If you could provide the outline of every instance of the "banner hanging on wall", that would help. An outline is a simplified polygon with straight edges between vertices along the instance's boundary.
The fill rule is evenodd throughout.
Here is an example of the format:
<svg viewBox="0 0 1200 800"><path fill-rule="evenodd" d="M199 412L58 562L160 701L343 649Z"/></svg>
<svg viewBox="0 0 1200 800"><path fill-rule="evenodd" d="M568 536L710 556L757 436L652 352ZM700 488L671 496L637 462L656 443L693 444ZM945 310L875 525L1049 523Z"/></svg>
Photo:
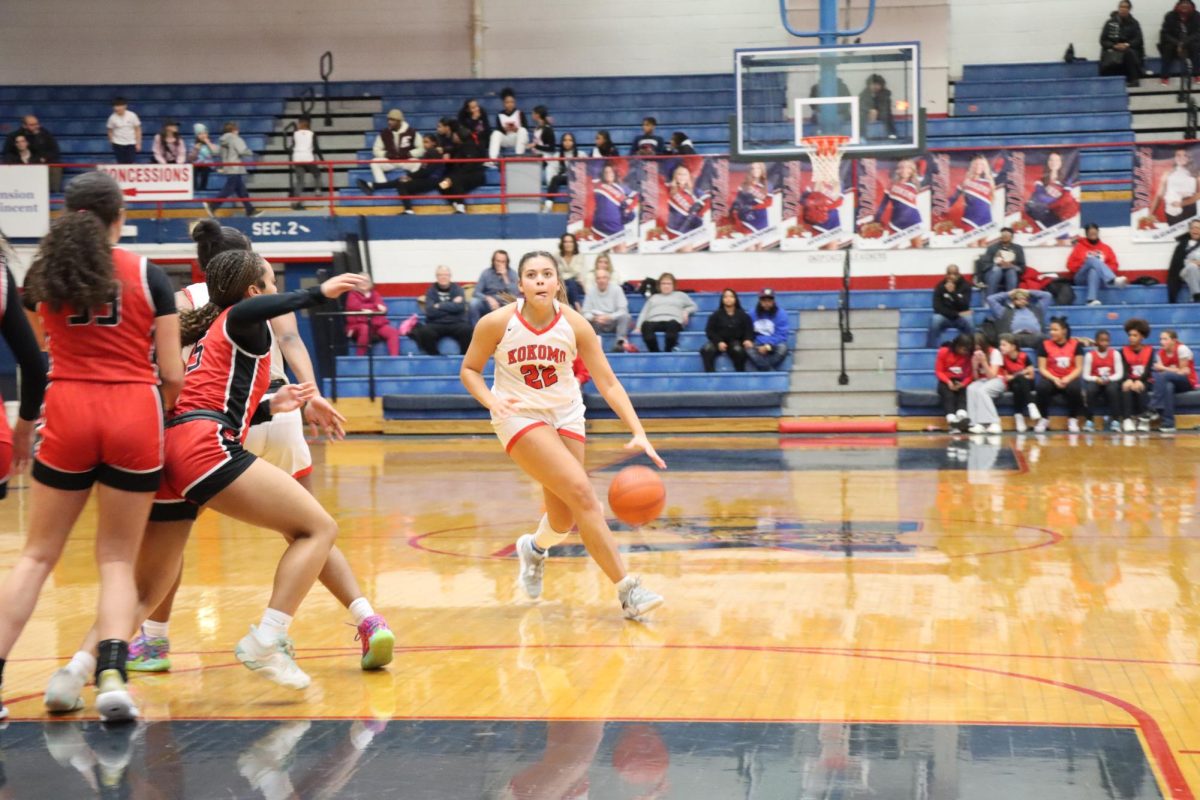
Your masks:
<svg viewBox="0 0 1200 800"><path fill-rule="evenodd" d="M838 184L815 182L810 162L788 162L784 186L784 223L785 233L781 246L783 250L794 251L838 249L849 246L852 240L855 208L855 190L852 177L853 166L849 161L840 163Z"/></svg>
<svg viewBox="0 0 1200 800"><path fill-rule="evenodd" d="M1079 178L1079 151L1074 149L1047 148L1010 151L1008 155L1008 179L1006 223L1014 229L1014 240L1023 246L1071 246L1075 235L1081 227L1081 212Z"/></svg>
<svg viewBox="0 0 1200 800"><path fill-rule="evenodd" d="M1133 183L1131 218L1133 242L1158 242L1170 240L1186 232L1189 222L1197 217L1197 202L1200 198L1200 144L1138 146L1134 152Z"/></svg>
<svg viewBox="0 0 1200 800"><path fill-rule="evenodd" d="M638 248L639 212L642 177L646 165L640 160L613 158L609 159L581 159L564 163L568 171L569 205L567 232L575 234L580 253L630 252Z"/></svg>
<svg viewBox="0 0 1200 800"><path fill-rule="evenodd" d="M926 246L929 240L931 211L931 187L928 156L891 160L875 159L862 159L857 162L858 184L857 188L858 202L856 233L854 244L856 248L870 250L921 248Z"/></svg>
<svg viewBox="0 0 1200 800"><path fill-rule="evenodd" d="M715 236L713 213L713 197L716 190L717 162L726 160L693 155L667 159L654 159L643 162L641 217L639 250L643 253L693 252L708 248Z"/></svg>
<svg viewBox="0 0 1200 800"><path fill-rule="evenodd" d="M779 162L763 162L739 163L723 157L716 160L716 188L713 201L713 215L717 235L710 248L715 252L756 251L777 248L780 243L784 211L784 178L786 169L792 165Z"/></svg>
<svg viewBox="0 0 1200 800"><path fill-rule="evenodd" d="M932 206L930 247L984 247L998 239L1000 229L1006 225L1009 212L1007 198L1009 193L1008 152L1001 150L930 153L930 171L932 175Z"/></svg>

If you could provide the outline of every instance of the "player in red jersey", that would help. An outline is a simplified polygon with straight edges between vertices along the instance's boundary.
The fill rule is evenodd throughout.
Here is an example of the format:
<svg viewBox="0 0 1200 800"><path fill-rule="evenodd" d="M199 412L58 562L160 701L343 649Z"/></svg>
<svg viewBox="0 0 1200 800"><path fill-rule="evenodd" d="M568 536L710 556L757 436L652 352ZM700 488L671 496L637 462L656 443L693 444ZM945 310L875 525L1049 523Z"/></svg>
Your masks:
<svg viewBox="0 0 1200 800"><path fill-rule="evenodd" d="M21 375L19 416L15 432L9 427L6 416L0 414L0 500L6 496L9 477L13 471L23 471L31 460L35 425L40 413L46 385L46 365L35 335L21 306L15 282L9 267L16 260L4 236L0 233L0 333L17 360ZM0 705L0 719L5 714Z"/></svg>
<svg viewBox="0 0 1200 800"><path fill-rule="evenodd" d="M1039 380L1036 390L1036 402L1042 416L1035 426L1035 432L1044 433L1048 427L1051 400L1061 395L1067 404L1068 414L1068 432L1079 433L1079 418L1083 412L1082 380L1083 362L1082 346L1078 340L1071 337L1070 326L1065 317L1052 317L1050 324L1050 337L1041 343L1037 351Z"/></svg>
<svg viewBox="0 0 1200 800"><path fill-rule="evenodd" d="M1124 363L1126 377L1121 385L1122 401L1123 431L1130 434L1136 431L1149 432L1150 422L1141 418L1148 408L1154 358L1154 348L1146 342L1150 335L1151 330L1147 320L1131 317L1123 326L1130 343L1121 349L1121 357Z"/></svg>
<svg viewBox="0 0 1200 800"><path fill-rule="evenodd" d="M0 657L6 657L34 608L42 586L61 555L68 536L96 482L99 510L95 546L100 588L97 621L99 656L95 665L97 705L102 720L127 720L138 716L124 679L129 635L139 620L134 564L163 466L162 409L174 405L182 380L179 328L172 290L164 273L138 255L116 248L124 220L123 198L117 182L103 173L88 173L73 180L66 190L66 211L43 240L26 280L26 301L35 305L49 349L51 385L46 393L39 446L34 462L28 543L0 589Z"/></svg>

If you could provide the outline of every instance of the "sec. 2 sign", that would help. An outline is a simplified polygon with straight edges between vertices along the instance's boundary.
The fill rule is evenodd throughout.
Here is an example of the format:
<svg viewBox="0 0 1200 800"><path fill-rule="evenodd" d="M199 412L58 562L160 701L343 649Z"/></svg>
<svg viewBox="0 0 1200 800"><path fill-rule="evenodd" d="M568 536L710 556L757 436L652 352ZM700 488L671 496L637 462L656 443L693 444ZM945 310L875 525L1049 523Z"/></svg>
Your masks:
<svg viewBox="0 0 1200 800"><path fill-rule="evenodd" d="M252 223L251 230L251 236L255 238L262 237L273 237L300 236L311 232L310 228L296 221L261 221Z"/></svg>

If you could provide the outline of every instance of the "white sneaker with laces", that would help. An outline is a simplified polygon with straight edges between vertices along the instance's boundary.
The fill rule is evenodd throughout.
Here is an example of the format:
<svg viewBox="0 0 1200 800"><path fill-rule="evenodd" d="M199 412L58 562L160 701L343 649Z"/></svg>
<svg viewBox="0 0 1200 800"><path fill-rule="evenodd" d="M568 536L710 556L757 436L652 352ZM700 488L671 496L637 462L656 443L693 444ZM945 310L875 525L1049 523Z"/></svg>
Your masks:
<svg viewBox="0 0 1200 800"><path fill-rule="evenodd" d="M993 435L998 434L1002 434L1002 427L1000 423L996 422L988 425L986 429L986 433Z"/></svg>
<svg viewBox="0 0 1200 800"><path fill-rule="evenodd" d="M294 660L294 646L287 636L282 637L270 647L264 647L255 636L256 627L252 625L248 634L241 639L235 649L235 655L241 663L249 669L278 684L287 688L301 690L307 688L312 680L301 670Z"/></svg>
<svg viewBox="0 0 1200 800"><path fill-rule="evenodd" d="M1139 420L1137 424L1137 431L1145 433L1150 432L1151 428L1151 424L1149 420Z"/></svg>
<svg viewBox="0 0 1200 800"><path fill-rule="evenodd" d="M115 669L109 669L100 673L97 684L96 706L102 722L123 722L138 719L139 712L119 671Z"/></svg>
<svg viewBox="0 0 1200 800"><path fill-rule="evenodd" d="M539 555L534 549L535 536L531 534L524 534L517 540L516 547L520 565L518 581L526 594L530 599L538 599L542 593L544 569L546 557L545 553Z"/></svg>
<svg viewBox="0 0 1200 800"><path fill-rule="evenodd" d="M1040 411L1035 403L1028 403L1027 410L1029 418L1035 422L1042 419Z"/></svg>
<svg viewBox="0 0 1200 800"><path fill-rule="evenodd" d="M1136 423L1132 418L1128 418L1123 421L1122 426L1123 431L1127 433L1131 433L1136 431Z"/></svg>
<svg viewBox="0 0 1200 800"><path fill-rule="evenodd" d="M69 713L82 710L85 704L82 695L87 679L79 676L67 666L55 671L48 684L44 697L44 704L48 712L58 714Z"/></svg>
<svg viewBox="0 0 1200 800"><path fill-rule="evenodd" d="M1068 433L1080 433L1080 428L1079 423L1077 418L1070 418L1068 421Z"/></svg>
<svg viewBox="0 0 1200 800"><path fill-rule="evenodd" d="M1027 424L1024 415L1020 414L1014 414L1014 425L1016 433L1027 433Z"/></svg>
<svg viewBox="0 0 1200 800"><path fill-rule="evenodd" d="M1121 288L1125 287L1128 283L1128 279L1123 276L1117 276L1114 280L1112 285L1117 288Z"/></svg>
<svg viewBox="0 0 1200 800"><path fill-rule="evenodd" d="M664 598L643 587L639 576L628 575L617 584L618 594L626 618L633 620L640 617L663 604Z"/></svg>
<svg viewBox="0 0 1200 800"><path fill-rule="evenodd" d="M1045 433L1048 428L1048 420L1044 418L1039 418L1036 423L1034 429L1035 433Z"/></svg>

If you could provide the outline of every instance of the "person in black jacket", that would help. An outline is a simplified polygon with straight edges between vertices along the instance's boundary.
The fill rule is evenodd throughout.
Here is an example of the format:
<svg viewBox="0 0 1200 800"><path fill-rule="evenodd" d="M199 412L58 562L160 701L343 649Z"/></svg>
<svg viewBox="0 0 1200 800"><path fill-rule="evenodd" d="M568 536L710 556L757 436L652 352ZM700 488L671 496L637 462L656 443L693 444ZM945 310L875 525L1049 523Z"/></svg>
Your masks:
<svg viewBox="0 0 1200 800"><path fill-rule="evenodd" d="M1178 60L1186 70L1190 62L1190 77L1195 77L1200 57L1200 17L1197 13L1193 0L1179 0L1173 9L1165 15L1160 32L1158 48L1162 59L1161 81L1163 85L1168 85L1172 64Z"/></svg>
<svg viewBox="0 0 1200 800"><path fill-rule="evenodd" d="M868 126L872 123L879 123L885 136L890 139L897 138L892 107L892 92L887 86L885 78L878 74L871 74L867 79L866 84L859 96L859 108L861 129L867 138L880 138L872 135Z"/></svg>
<svg viewBox="0 0 1200 800"><path fill-rule="evenodd" d="M714 372L716 358L721 353L727 353L730 357L737 372L744 372L747 358L746 351L754 346L754 326L749 314L742 308L738 295L733 289L726 288L722 293L720 307L710 316L706 326L706 335L708 340L700 350L704 366L705 372Z"/></svg>
<svg viewBox="0 0 1200 800"><path fill-rule="evenodd" d="M446 176L447 168L442 150L438 143L438 137L433 134L426 134L422 137L423 149L422 161L419 168L413 172L402 171L397 178L378 184L370 184L359 178L358 184L365 194L373 194L376 188L394 188L402 198L405 214L413 214L413 195L419 195L439 189L439 185Z"/></svg>
<svg viewBox="0 0 1200 800"><path fill-rule="evenodd" d="M957 265L952 264L947 267L944 278L933 288L932 303L933 310L927 337L927 347L937 347L941 332L953 328L965 334L973 334L974 328L971 319L971 288L968 282L964 280Z"/></svg>
<svg viewBox="0 0 1200 800"><path fill-rule="evenodd" d="M445 177L437 185L443 195L465 195L485 183L485 171L483 162L478 160L464 162L453 161L449 163ZM452 134L453 147L445 154L448 159L483 159L484 152L473 136L461 128L456 128ZM451 197L446 201L451 204L455 213L467 213L463 197Z"/></svg>
<svg viewBox="0 0 1200 800"><path fill-rule="evenodd" d="M1192 302L1200 302L1200 219L1190 221L1187 233L1176 238L1177 243L1170 262L1166 281L1169 303L1177 303L1180 292L1186 282Z"/></svg>
<svg viewBox="0 0 1200 800"><path fill-rule="evenodd" d="M16 160L7 160L17 155L16 140L17 136L24 136L36 164L58 164L62 161L60 148L54 136L42 126L36 115L28 114L23 119L22 126L8 136L5 143L3 153L6 163L20 163ZM61 191L62 179L62 166L51 166L49 170L50 191L56 193Z"/></svg>
<svg viewBox="0 0 1200 800"><path fill-rule="evenodd" d="M1103 27L1100 38L1101 50L1099 75L1125 75L1127 86L1134 87L1139 85L1145 59L1143 37L1139 22L1131 15L1132 3L1128 0L1121 0L1116 11L1112 12L1109 19Z"/></svg>
<svg viewBox="0 0 1200 800"><path fill-rule="evenodd" d="M467 351L472 337L473 329L468 320L468 313L464 290L453 281L450 266L439 266L436 271L436 281L425 293L425 322L416 326L409 334L426 355L439 355L438 344L442 338L449 337L457 341L463 353Z"/></svg>

